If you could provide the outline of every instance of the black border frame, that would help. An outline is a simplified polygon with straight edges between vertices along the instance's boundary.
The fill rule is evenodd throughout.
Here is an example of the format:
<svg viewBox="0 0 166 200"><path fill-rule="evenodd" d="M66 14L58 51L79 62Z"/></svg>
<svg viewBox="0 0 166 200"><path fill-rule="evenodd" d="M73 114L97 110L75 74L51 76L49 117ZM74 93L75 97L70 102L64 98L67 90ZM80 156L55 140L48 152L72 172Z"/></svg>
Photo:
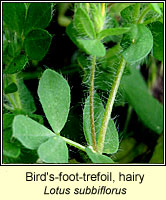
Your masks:
<svg viewBox="0 0 166 200"><path fill-rule="evenodd" d="M165 160L165 143L166 139L165 130L165 1L134 1L135 4L135 2L140 3L162 3L164 4L163 15L163 22L164 30L163 35L164 41L163 46L164 44L163 59L163 71L164 79L163 86L164 90L163 113L163 132L164 136L163 145L164 146L163 153L163 159L164 163L160 164L138 164L140 163L134 164L4 164L2 163L3 157L3 146L2 142L3 132L3 122L2 124L3 119L3 115L2 110L3 110L2 99L3 78L2 67L2 48L3 40L2 17L2 4L7 2L24 3L28 3L41 2L66 3L75 3L79 2L88 3L100 3L102 2L100 1L1 1L1 114L0 112L1 118L1 142L0 166L86 166L84 167L89 166L166 166ZM110 2L112 3L133 3L130 1L113 1ZM109 1L101 1L103 2L107 3L111 1Z"/></svg>

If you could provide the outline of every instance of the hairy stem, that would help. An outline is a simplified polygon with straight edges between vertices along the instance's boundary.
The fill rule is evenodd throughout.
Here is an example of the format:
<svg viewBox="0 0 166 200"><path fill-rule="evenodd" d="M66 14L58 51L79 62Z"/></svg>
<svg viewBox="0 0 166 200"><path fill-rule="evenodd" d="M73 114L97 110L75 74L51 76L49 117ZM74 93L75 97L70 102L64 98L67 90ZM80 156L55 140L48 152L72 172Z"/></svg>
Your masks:
<svg viewBox="0 0 166 200"><path fill-rule="evenodd" d="M98 152L101 154L102 154L104 145L105 137L108 125L108 121L109 122L112 110L115 99L119 86L121 79L126 63L126 62L122 56L120 64L115 77L111 90L109 96L106 106L104 115L98 138L97 147Z"/></svg>
<svg viewBox="0 0 166 200"><path fill-rule="evenodd" d="M137 23L139 24L143 23L145 17L150 10L150 9L149 5L147 8L145 8L138 20Z"/></svg>
<svg viewBox="0 0 166 200"><path fill-rule="evenodd" d="M85 153L85 149L86 147L82 145L67 138L61 136L64 141L68 144L75 147L80 150L84 151Z"/></svg>
<svg viewBox="0 0 166 200"><path fill-rule="evenodd" d="M137 24L135 23L137 23L140 11L140 3L136 3L134 9L133 23Z"/></svg>
<svg viewBox="0 0 166 200"><path fill-rule="evenodd" d="M92 142L93 148L96 152L97 151L96 136L95 130L94 115L94 84L95 68L96 60L96 56L93 56L92 63L91 73L90 82L90 114L91 126Z"/></svg>

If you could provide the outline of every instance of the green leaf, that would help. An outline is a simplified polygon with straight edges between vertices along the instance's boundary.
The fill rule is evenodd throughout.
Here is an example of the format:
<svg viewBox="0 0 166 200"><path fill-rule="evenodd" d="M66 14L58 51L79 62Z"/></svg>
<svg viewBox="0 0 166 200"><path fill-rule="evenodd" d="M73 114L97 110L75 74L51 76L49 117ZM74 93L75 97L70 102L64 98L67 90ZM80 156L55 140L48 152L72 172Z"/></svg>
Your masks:
<svg viewBox="0 0 166 200"><path fill-rule="evenodd" d="M13 58L15 57L15 52L16 54L15 47L15 46L13 42L9 43L8 42L7 51L8 55ZM12 60L12 59L11 58L11 60Z"/></svg>
<svg viewBox="0 0 166 200"><path fill-rule="evenodd" d="M7 36L8 32L7 30L5 31L4 29L3 38L3 55L4 55L7 48L9 44Z"/></svg>
<svg viewBox="0 0 166 200"><path fill-rule="evenodd" d="M110 35L106 37L101 41L104 43L110 43L108 42L113 41L115 43L119 43L121 40L123 35ZM107 26L108 29L113 28L118 28L119 26L119 24L116 20L114 16L113 18L111 13L109 13L108 16L108 28Z"/></svg>
<svg viewBox="0 0 166 200"><path fill-rule="evenodd" d="M26 11L26 7L24 3L9 3L3 2L3 20L7 26L10 30L10 31L14 32L15 31L19 34L21 35L21 31L22 32L25 20Z"/></svg>
<svg viewBox="0 0 166 200"><path fill-rule="evenodd" d="M3 114L3 130L7 129L12 127L12 123L15 115L13 114L12 114L7 113Z"/></svg>
<svg viewBox="0 0 166 200"><path fill-rule="evenodd" d="M98 39L101 40L106 37L112 35L120 35L125 33L129 31L130 29L130 27L123 27L121 28L114 28L106 29L100 32L99 33L97 36Z"/></svg>
<svg viewBox="0 0 166 200"><path fill-rule="evenodd" d="M44 121L42 116L41 115L33 114L30 113L29 116L36 121L41 124L44 125Z"/></svg>
<svg viewBox="0 0 166 200"><path fill-rule="evenodd" d="M6 77L5 79L7 84L13 84L13 83L17 85L17 91L13 93L7 94L9 95L4 95L4 97L8 106L11 106L9 102L10 102L10 99L14 99L13 100L14 105L16 105L15 109L24 110L22 111L27 112L24 114L31 113L32 113L36 111L36 108L35 103L33 97L28 89L24 83L23 79L21 78L20 80L17 75L18 74L13 74L15 75L5 76Z"/></svg>
<svg viewBox="0 0 166 200"><path fill-rule="evenodd" d="M36 162L38 158L38 156L35 150L34 151L23 148L21 149L21 153L18 158L12 158L7 156L3 156L3 163L8 164L14 163L19 164L25 164L36 163Z"/></svg>
<svg viewBox="0 0 166 200"><path fill-rule="evenodd" d="M11 129L12 125L12 121L9 127L8 125L8 129L7 127L6 129L7 125L6 127L3 127L3 142L4 142L8 143L11 142L12 134L12 127Z"/></svg>
<svg viewBox="0 0 166 200"><path fill-rule="evenodd" d="M69 139L79 143L82 143L82 139L78 133L80 133L80 129L81 123L79 116L79 115L76 110L74 112L74 108L73 110L70 110L69 114L68 119L62 131L61 130L61 135L62 135L67 138L71 138Z"/></svg>
<svg viewBox="0 0 166 200"><path fill-rule="evenodd" d="M139 117L146 126L152 130L159 134L163 131L163 107L149 92L145 82L139 71L134 67L130 67L131 73L129 76L124 76L122 80L122 84L125 91L127 100L129 103L134 109Z"/></svg>
<svg viewBox="0 0 166 200"><path fill-rule="evenodd" d="M66 30L66 32L69 37L75 45L79 48L80 48L79 41L78 43L77 39L79 36L79 34L75 27L74 26L72 21L67 27Z"/></svg>
<svg viewBox="0 0 166 200"><path fill-rule="evenodd" d="M14 144L6 142L3 142L3 155L6 156L13 158L17 158L20 154L21 152L20 147L19 147Z"/></svg>
<svg viewBox="0 0 166 200"><path fill-rule="evenodd" d="M155 22L154 22L148 25L148 26L152 33L153 37L154 44L153 47L153 56L160 61L164 60L163 59L163 47L164 43L163 38L163 24L161 22L157 21Z"/></svg>
<svg viewBox="0 0 166 200"><path fill-rule="evenodd" d="M159 14L161 15L162 13L160 7L158 3L150 3L150 7Z"/></svg>
<svg viewBox="0 0 166 200"><path fill-rule="evenodd" d="M144 144L144 143L140 143L134 147L127 155L127 156L124 157L118 161L118 163L122 163L127 164L125 163L130 163L134 162L133 160L138 157L142 155L142 156L146 153L148 149L147 145Z"/></svg>
<svg viewBox="0 0 166 200"><path fill-rule="evenodd" d="M123 23L126 24L132 24L137 22L135 21L139 20L135 18L139 16L135 16L137 7L138 5L138 3L136 3L134 4L129 6L122 10L120 13L123 19Z"/></svg>
<svg viewBox="0 0 166 200"><path fill-rule="evenodd" d="M96 68L95 75L95 88L98 89L102 90L106 92L110 91L112 87L113 81L117 72L119 66L121 55L122 50L123 50L119 43L118 45L114 45L112 48L108 49L104 58L104 62L103 63L103 58L99 59L98 60L99 63L102 63ZM117 93L115 103L114 101L114 106L124 105L125 103L125 99L123 93L124 93L120 86ZM124 75L129 73L128 70L127 66L124 71ZM106 94L106 99L108 95L109 94ZM87 78L88 80L88 75Z"/></svg>
<svg viewBox="0 0 166 200"><path fill-rule="evenodd" d="M73 25L73 23L72 23L70 24L69 24L66 30L66 34L67 33L69 37L73 42L76 46L84 51L88 54L98 56L104 56L106 52L104 45L98 40L87 40L79 39L80 37L78 32Z"/></svg>
<svg viewBox="0 0 166 200"><path fill-rule="evenodd" d="M111 119L110 118L109 122L105 138L104 145L103 153L112 154L117 152L119 147L119 139L117 130L113 120Z"/></svg>
<svg viewBox="0 0 166 200"><path fill-rule="evenodd" d="M48 121L55 133L60 133L65 124L66 123L69 111L70 103L70 88L67 82L61 75L54 71L49 69L47 69L43 74L39 82L38 91L38 95L44 111Z"/></svg>
<svg viewBox="0 0 166 200"><path fill-rule="evenodd" d="M7 156L13 158L17 158L20 154L20 148L17 143L18 143L17 141L13 141L12 134L12 127L11 129L13 119L14 117L14 115L10 114L6 115L5 113L3 116L3 125L6 125L4 126L3 127L3 156ZM8 120L10 121L7 121Z"/></svg>
<svg viewBox="0 0 166 200"><path fill-rule="evenodd" d="M95 39L96 37L96 36L95 32L94 27L88 15L82 8L78 8L75 13L74 18L74 25L79 33L81 37L82 36L86 36L90 38L91 39Z"/></svg>
<svg viewBox="0 0 166 200"><path fill-rule="evenodd" d="M97 3L90 3L90 15L94 25L96 33L98 33L103 29L104 25L105 17L105 13L102 17L102 10L100 2L99 4Z"/></svg>
<svg viewBox="0 0 166 200"><path fill-rule="evenodd" d="M158 3L159 7L162 9L163 9L164 3Z"/></svg>
<svg viewBox="0 0 166 200"><path fill-rule="evenodd" d="M35 103L33 97L28 89L24 83L25 82L21 79L17 80L18 93L20 98L21 104L22 109L25 111L32 113L36 111L36 108Z"/></svg>
<svg viewBox="0 0 166 200"><path fill-rule="evenodd" d="M41 29L35 29L28 33L28 34L25 39L25 50L27 54L30 58L30 59L35 60L42 60L43 58L46 54L48 50L51 43L51 38L52 38L50 34L46 31Z"/></svg>
<svg viewBox="0 0 166 200"><path fill-rule="evenodd" d="M104 163L109 164L110 163L114 163L114 161L110 158L104 155L102 155L92 151L91 149L87 147L85 150L88 156L92 161L94 163Z"/></svg>
<svg viewBox="0 0 166 200"><path fill-rule="evenodd" d="M27 115L25 116L29 117L39 123L43 125L44 125L44 121L42 116L41 115L33 114L29 112L24 110L23 110L18 109L14 110L13 114L18 115Z"/></svg>
<svg viewBox="0 0 166 200"><path fill-rule="evenodd" d="M114 77L115 72L119 66L121 55L121 53L123 49L120 45L121 44L116 44L118 45L115 45L111 48L108 49L104 58L104 62L102 62L103 58L101 58L101 66L100 70L104 69L102 70L108 72L109 72L110 79L113 79Z"/></svg>
<svg viewBox="0 0 166 200"><path fill-rule="evenodd" d="M82 48L87 54L95 56L101 57L105 56L106 52L106 50L104 46L100 41L96 40L89 40L77 39L77 40Z"/></svg>
<svg viewBox="0 0 166 200"><path fill-rule="evenodd" d="M5 89L5 94L8 94L16 92L18 89L16 84L14 83L12 83L8 85Z"/></svg>
<svg viewBox="0 0 166 200"><path fill-rule="evenodd" d="M40 145L38 149L38 154L41 160L46 163L68 163L68 149L65 141L59 136L54 136L56 137L52 137L48 140Z"/></svg>
<svg viewBox="0 0 166 200"><path fill-rule="evenodd" d="M158 140L157 143L157 145L156 145L152 156L149 163L154 163L152 164L156 163L154 164L158 163L156 164L162 164L163 162L164 155L163 154L164 146L163 135L161 135Z"/></svg>
<svg viewBox="0 0 166 200"><path fill-rule="evenodd" d="M43 142L47 141L50 137L54 136L54 133L53 133L48 129L44 126L35 121L30 118L23 115L18 115L14 118L13 125L13 137L17 138L26 148L31 149L37 149Z"/></svg>
<svg viewBox="0 0 166 200"><path fill-rule="evenodd" d="M123 52L122 54L127 62L136 62L141 60L147 56L150 52L153 46L153 37L150 30L144 25L142 24L136 24L138 25L133 25L128 33L124 35L121 44L123 47L127 47Z"/></svg>
<svg viewBox="0 0 166 200"><path fill-rule="evenodd" d="M9 65L9 64L13 58L19 56L20 53L22 49L22 38L18 35L20 34L16 34L16 32L11 32L9 29L5 28L4 27L3 33L4 31L3 36L3 51L5 47L5 52L3 52L3 57L6 53L8 57L9 56L10 56L7 60L3 61L3 62L7 64L5 65Z"/></svg>
<svg viewBox="0 0 166 200"><path fill-rule="evenodd" d="M33 29L40 28L44 29L45 28L48 26L51 20L52 16L52 3L31 3L29 6L26 20L25 25L25 34L26 34Z"/></svg>
<svg viewBox="0 0 166 200"><path fill-rule="evenodd" d="M121 11L125 9L125 8L130 6L131 5L135 3L118 3L120 2L113 4L111 7L111 13L116 15L117 13L119 15Z"/></svg>
<svg viewBox="0 0 166 200"><path fill-rule="evenodd" d="M130 138L126 138L122 140L119 147L119 151L112 156L113 160L117 162L118 162L129 155L130 153L134 148L136 144L136 140L132 137L128 137Z"/></svg>
<svg viewBox="0 0 166 200"><path fill-rule="evenodd" d="M118 133L112 119L110 119L109 122L106 134L104 145L103 153L105 153L109 154L117 152L119 145ZM83 112L83 126L84 134L87 142L91 147L92 145L92 138L91 129L90 110L90 97L88 97L85 103L84 109ZM95 123L96 139L98 138L98 135L101 127L102 121L104 114L104 107L100 98L96 93L94 96L94 119Z"/></svg>
<svg viewBox="0 0 166 200"><path fill-rule="evenodd" d="M5 69L4 73L8 74L12 74L20 72L26 65L28 61L27 57L26 56L21 54L14 58L7 68Z"/></svg>

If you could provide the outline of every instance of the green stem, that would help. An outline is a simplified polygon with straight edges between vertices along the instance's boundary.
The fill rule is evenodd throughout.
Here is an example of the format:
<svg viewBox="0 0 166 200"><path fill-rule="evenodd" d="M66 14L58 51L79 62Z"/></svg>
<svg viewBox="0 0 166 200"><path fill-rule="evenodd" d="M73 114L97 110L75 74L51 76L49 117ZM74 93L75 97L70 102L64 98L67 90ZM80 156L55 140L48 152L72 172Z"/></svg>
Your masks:
<svg viewBox="0 0 166 200"><path fill-rule="evenodd" d="M6 104L3 104L4 107L8 110L12 112L14 111L14 109Z"/></svg>
<svg viewBox="0 0 166 200"><path fill-rule="evenodd" d="M138 17L139 17L140 9L140 3L136 3L135 7L134 8L133 22L133 23L137 23Z"/></svg>
<svg viewBox="0 0 166 200"><path fill-rule="evenodd" d="M3 105L6 109L11 110L9 111L16 109L17 106L16 105L11 95L12 94L4 94L5 97L6 95L6 97L10 103L12 105L10 106L6 104ZM5 75L3 80L4 86L5 89L7 85L7 78Z"/></svg>
<svg viewBox="0 0 166 200"><path fill-rule="evenodd" d="M90 7L89 3L86 3L86 8L89 15L89 7Z"/></svg>
<svg viewBox="0 0 166 200"><path fill-rule="evenodd" d="M96 56L93 56L92 63L91 73L90 82L90 115L91 125L92 141L93 148L96 152L97 151L96 136L95 130L94 115L94 84L95 68L96 60Z"/></svg>
<svg viewBox="0 0 166 200"><path fill-rule="evenodd" d="M15 110L17 107L17 106L15 102L13 100L11 94L7 94L6 97L7 95L8 100Z"/></svg>
<svg viewBox="0 0 166 200"><path fill-rule="evenodd" d="M139 24L143 23L144 19L144 18L149 11L150 11L150 7L148 6L149 7L145 8L138 20L137 23Z"/></svg>
<svg viewBox="0 0 166 200"><path fill-rule="evenodd" d="M101 128L99 133L97 147L99 153L102 154L104 145L105 137L108 125L109 120L111 115L112 110L115 99L119 86L121 79L126 63L126 62L122 56L120 64L115 77L111 90L109 96L106 106L104 116L102 122Z"/></svg>
<svg viewBox="0 0 166 200"><path fill-rule="evenodd" d="M31 79L37 79L41 77L42 73L42 71L34 71L36 72L31 73L33 72L21 72L16 76L20 79L28 80Z"/></svg>
<svg viewBox="0 0 166 200"><path fill-rule="evenodd" d="M22 109L22 107L20 97L18 91L16 92L14 92L13 95L16 105L16 106L18 109ZM17 86L17 83L16 74L12 74L14 75L11 75L12 80Z"/></svg>
<svg viewBox="0 0 166 200"><path fill-rule="evenodd" d="M64 141L68 144L75 147L80 150L84 151L85 152L86 147L82 145L67 138L61 136Z"/></svg>
<svg viewBox="0 0 166 200"><path fill-rule="evenodd" d="M155 61L153 57L151 63L151 66L149 70L148 83L149 90L151 91L151 90L154 86L157 80L157 66Z"/></svg>

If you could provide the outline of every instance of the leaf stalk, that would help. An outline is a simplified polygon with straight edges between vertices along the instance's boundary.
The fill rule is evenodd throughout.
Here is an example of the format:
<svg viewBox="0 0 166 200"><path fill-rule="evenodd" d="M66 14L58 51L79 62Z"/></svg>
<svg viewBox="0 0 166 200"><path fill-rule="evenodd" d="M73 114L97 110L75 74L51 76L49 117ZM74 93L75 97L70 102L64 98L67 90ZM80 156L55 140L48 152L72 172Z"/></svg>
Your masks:
<svg viewBox="0 0 166 200"><path fill-rule="evenodd" d="M84 151L85 152L86 147L82 145L67 138L61 136L64 141L68 144L75 147L80 150Z"/></svg>

